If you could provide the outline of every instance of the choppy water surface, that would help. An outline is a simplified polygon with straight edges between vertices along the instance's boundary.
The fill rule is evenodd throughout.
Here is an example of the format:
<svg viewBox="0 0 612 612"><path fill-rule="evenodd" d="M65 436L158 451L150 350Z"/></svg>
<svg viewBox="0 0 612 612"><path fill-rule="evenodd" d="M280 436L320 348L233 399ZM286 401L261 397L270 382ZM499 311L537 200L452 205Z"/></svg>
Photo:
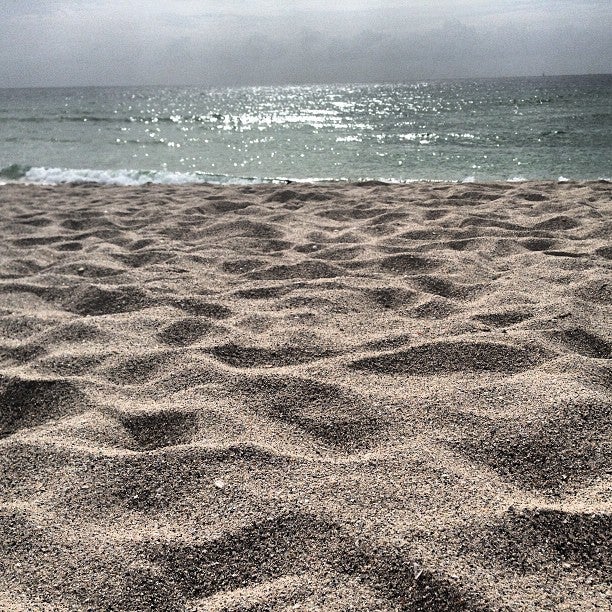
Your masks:
<svg viewBox="0 0 612 612"><path fill-rule="evenodd" d="M609 178L612 172L612 75L447 81L380 85L330 85L209 90L194 88L101 88L0 90L0 179L51 182L90 180L113 183L218 181L235 182L282 179L387 180L498 180L566 177L572 179Z"/></svg>

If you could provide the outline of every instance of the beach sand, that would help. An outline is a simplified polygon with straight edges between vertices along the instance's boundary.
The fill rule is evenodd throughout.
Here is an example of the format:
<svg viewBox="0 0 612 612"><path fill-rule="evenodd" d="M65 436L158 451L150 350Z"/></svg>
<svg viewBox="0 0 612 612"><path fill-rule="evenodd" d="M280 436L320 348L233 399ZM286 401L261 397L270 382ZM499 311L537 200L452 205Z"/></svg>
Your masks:
<svg viewBox="0 0 612 612"><path fill-rule="evenodd" d="M90 185L0 186L0 610L412 610L610 610L612 591L610 408L612 378L611 183L524 183L484 184L326 184L106 187Z"/></svg>

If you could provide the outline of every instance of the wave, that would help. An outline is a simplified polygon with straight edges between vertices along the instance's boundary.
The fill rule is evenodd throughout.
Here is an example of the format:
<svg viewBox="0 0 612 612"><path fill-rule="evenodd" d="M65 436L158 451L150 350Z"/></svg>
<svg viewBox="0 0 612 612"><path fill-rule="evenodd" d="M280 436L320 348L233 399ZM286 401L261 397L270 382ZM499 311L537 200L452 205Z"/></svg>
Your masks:
<svg viewBox="0 0 612 612"><path fill-rule="evenodd" d="M429 182L433 183L458 182L454 180L428 179L402 179L390 177L380 178L365 177L355 178L311 177L305 178L269 177L248 177L200 172L177 172L158 170L110 169L83 169L40 167L15 164L0 169L0 185L7 181L29 184L56 185L70 183L94 183L102 185L133 186L152 184L187 185L192 184L234 184L243 185L252 184L331 183L364 182L373 181L394 184L404 184L418 182Z"/></svg>
<svg viewBox="0 0 612 612"><path fill-rule="evenodd" d="M231 184L280 183L284 179L271 179L255 177L237 177L221 174L213 174L202 172L175 172L167 171L118 169L114 170L36 167L14 164L0 170L0 179L16 182L52 185L68 183L95 183L103 185L137 186L147 184L200 184L204 183Z"/></svg>
<svg viewBox="0 0 612 612"><path fill-rule="evenodd" d="M13 164L0 170L0 180L31 184L55 185L70 183L94 183L102 185L135 186L149 184L185 185L192 184L236 184L241 185L256 184L309 183L337 183L375 181L387 183L440 182L458 182L433 179L372 178L368 177L351 179L347 177L343 178L321 177L296 178L276 177L247 177L201 172L176 172L159 170L107 169L81 169L41 167Z"/></svg>
<svg viewBox="0 0 612 612"><path fill-rule="evenodd" d="M469 175L461 179L373 177L346 177L342 178L322 177L293 178L283 177L249 177L203 172L177 172L161 170L111 169L83 169L48 167L39 167L17 164L13 164L4 168L0 168L0 185L10 182L33 184L54 185L70 183L93 183L102 185L135 186L149 184L185 185L194 184L235 184L240 185L257 184L324 183L368 182L373 181L392 184L405 184L418 182L435 183L463 183L484 182L497 179L487 179ZM529 179L522 176L516 176L505 179L510 183L518 183L530 180L556 180L554 179ZM575 180L560 175L556 182L563 183ZM599 181L610 182L610 177L600 177Z"/></svg>

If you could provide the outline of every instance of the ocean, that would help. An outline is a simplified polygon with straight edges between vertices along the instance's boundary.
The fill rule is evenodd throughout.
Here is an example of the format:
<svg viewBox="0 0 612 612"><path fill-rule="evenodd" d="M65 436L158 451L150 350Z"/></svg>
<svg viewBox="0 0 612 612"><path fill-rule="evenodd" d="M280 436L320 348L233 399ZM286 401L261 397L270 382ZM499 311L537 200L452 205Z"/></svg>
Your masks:
<svg viewBox="0 0 612 612"><path fill-rule="evenodd" d="M361 180L410 181L474 181L551 179L556 180L609 179L612 175L612 75L436 81L424 81L401 84L325 85L207 89L195 87L151 87L0 89L0 182L53 183L91 181L104 184L183 183L250 183L282 181L357 181Z"/></svg>

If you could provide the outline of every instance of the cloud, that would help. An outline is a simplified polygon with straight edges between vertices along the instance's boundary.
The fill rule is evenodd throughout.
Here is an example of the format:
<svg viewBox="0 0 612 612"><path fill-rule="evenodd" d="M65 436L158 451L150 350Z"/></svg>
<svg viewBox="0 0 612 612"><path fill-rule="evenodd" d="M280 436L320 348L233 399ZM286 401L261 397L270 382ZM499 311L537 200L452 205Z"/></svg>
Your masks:
<svg viewBox="0 0 612 612"><path fill-rule="evenodd" d="M150 0L117 1L85 0L64 1L6 0L0 25L0 86L57 85L190 84L213 86L315 82L396 81L417 78L435 78L595 72L609 72L612 65L611 20L606 3L598 0L573 1L470 0L429 3L413 0L404 2L363 0L344 1L339 8L326 0L296 0L281 2L269 0L211 0L207 1L173 0L163 3Z"/></svg>

